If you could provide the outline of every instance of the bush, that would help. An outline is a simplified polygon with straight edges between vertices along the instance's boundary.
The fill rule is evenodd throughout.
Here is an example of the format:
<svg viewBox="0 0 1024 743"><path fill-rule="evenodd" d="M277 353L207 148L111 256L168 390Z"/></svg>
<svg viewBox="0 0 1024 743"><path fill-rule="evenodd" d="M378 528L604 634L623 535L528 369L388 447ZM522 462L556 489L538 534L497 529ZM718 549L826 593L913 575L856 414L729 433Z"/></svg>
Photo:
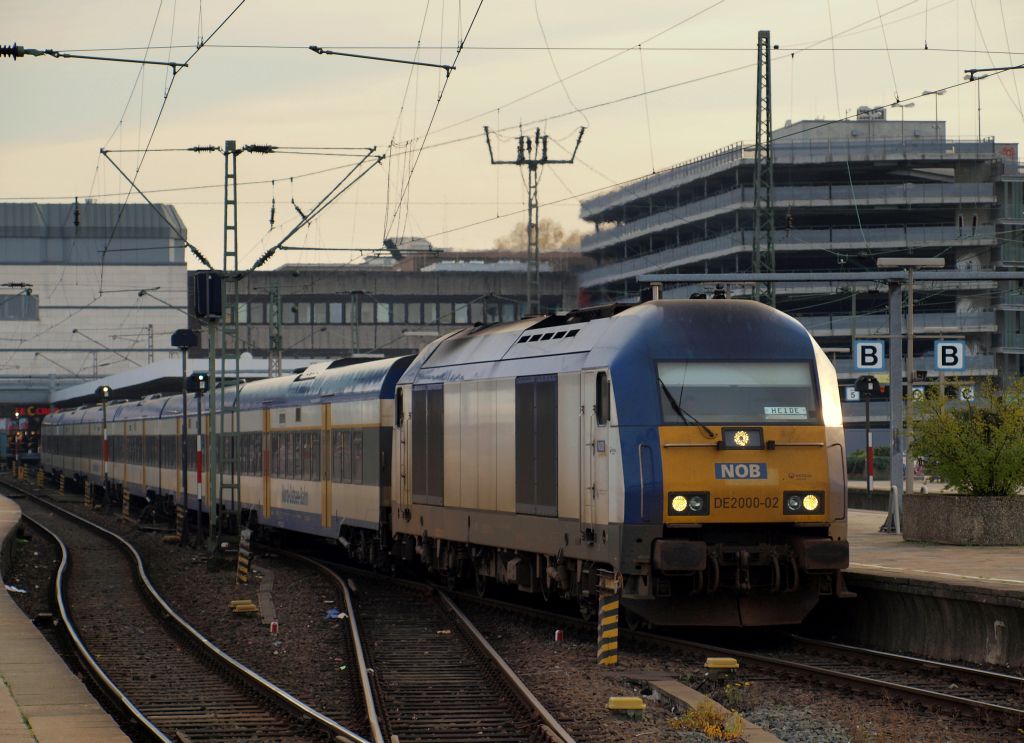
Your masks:
<svg viewBox="0 0 1024 743"><path fill-rule="evenodd" d="M945 481L961 495L1008 496L1017 494L1024 485L1024 382L1019 379L1008 389L1001 391L993 381L983 382L974 400L963 402L949 400L935 388L929 388L924 398L914 403L915 416L911 452L913 456L926 458L929 473Z"/></svg>

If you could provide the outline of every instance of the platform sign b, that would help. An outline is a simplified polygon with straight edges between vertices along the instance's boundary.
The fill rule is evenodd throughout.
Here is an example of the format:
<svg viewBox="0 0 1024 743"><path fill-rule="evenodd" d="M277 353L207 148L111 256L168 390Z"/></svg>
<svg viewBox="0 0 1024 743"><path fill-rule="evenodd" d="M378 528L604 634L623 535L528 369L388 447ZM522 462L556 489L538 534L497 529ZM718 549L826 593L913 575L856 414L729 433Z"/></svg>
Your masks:
<svg viewBox="0 0 1024 743"><path fill-rule="evenodd" d="M944 340L934 342L934 356L936 369L941 372L954 371L964 371L966 367L966 341L952 341Z"/></svg>
<svg viewBox="0 0 1024 743"><path fill-rule="evenodd" d="M882 371L886 370L885 341L873 341L855 340L853 344L854 354L854 370L859 372L874 371Z"/></svg>

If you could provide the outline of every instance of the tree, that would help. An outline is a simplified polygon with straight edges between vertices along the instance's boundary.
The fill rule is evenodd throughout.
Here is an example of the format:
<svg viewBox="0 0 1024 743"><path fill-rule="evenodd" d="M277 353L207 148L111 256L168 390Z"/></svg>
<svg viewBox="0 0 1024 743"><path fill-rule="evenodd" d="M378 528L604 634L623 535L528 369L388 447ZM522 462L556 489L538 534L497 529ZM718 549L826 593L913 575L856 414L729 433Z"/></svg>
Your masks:
<svg viewBox="0 0 1024 743"><path fill-rule="evenodd" d="M538 227L538 239L540 251L567 250L579 250L581 235L577 230L566 235L562 226L554 220L547 218L541 218ZM520 251L525 251L528 245L527 226L526 222L519 222L509 233L495 240L494 247L499 250Z"/></svg>
<svg viewBox="0 0 1024 743"><path fill-rule="evenodd" d="M1017 494L1024 485L1024 382L1019 379L1009 388L1001 391L993 381L983 382L975 399L963 403L951 401L936 388L930 388L924 398L915 403L914 439L911 448L911 455L926 458L929 471L948 483L962 495L1008 496Z"/></svg>

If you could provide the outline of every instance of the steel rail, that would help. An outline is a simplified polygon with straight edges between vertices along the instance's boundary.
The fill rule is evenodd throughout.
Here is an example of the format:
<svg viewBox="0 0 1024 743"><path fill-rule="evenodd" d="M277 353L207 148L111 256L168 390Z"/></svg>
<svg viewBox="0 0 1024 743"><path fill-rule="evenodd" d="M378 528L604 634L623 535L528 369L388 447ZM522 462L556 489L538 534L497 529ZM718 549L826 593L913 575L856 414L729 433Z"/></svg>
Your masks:
<svg viewBox="0 0 1024 743"><path fill-rule="evenodd" d="M325 569L342 578L338 570L379 580L388 581L400 586L417 590L428 590L438 597L444 609L448 611L458 623L465 635L494 665L500 672L503 679L516 694L523 705L536 715L540 722L541 730L552 743L576 743L572 736L533 694L522 680L450 598L446 592L434 585L375 573L359 568L313 559L312 562L319 564Z"/></svg>
<svg viewBox="0 0 1024 743"><path fill-rule="evenodd" d="M1024 692L1024 676L1020 676L930 659L919 658L890 652L805 637L793 634L789 637L795 641L806 645L838 650L852 654L856 654L930 669L937 669L974 678L978 680L993 681L1004 684L1017 685Z"/></svg>
<svg viewBox="0 0 1024 743"><path fill-rule="evenodd" d="M58 535L36 519L23 513L21 518L31 524L56 544L60 551L61 558L56 575L54 589L58 612L64 631L69 637L79 658L86 664L92 677L115 702L121 706L124 711L143 726L149 734L162 743L175 743L172 739L167 737L130 699L109 677L91 654L79 635L67 605L65 577L69 566L69 553L65 544Z"/></svg>
<svg viewBox="0 0 1024 743"><path fill-rule="evenodd" d="M351 639L359 673L360 683L373 743L386 743L380 724L379 715L377 711L369 672L364 653L356 615L347 581L331 568L317 560L286 550L277 550L278 554L284 555L291 559L307 563L315 568L323 575L332 581L342 591L348 616Z"/></svg>
<svg viewBox="0 0 1024 743"><path fill-rule="evenodd" d="M840 681L846 684L869 690L885 689L922 702L938 703L975 713L992 713L1018 727L1024 719L1024 709L969 698L825 668L739 650L684 640L650 632L631 630L621 627L620 637L642 641L658 647L696 651L709 656L729 656L745 662L749 666L768 671L782 669L802 677L808 674L832 681ZM553 621L585 631L593 630L593 624L577 618L493 599L484 599L468 594L459 594L459 598L546 621ZM992 678L1024 684L1023 678L984 671ZM969 668L912 658L917 662L949 669ZM895 657L902 657L875 651L867 652ZM854 652L864 652L868 649L854 648Z"/></svg>
<svg viewBox="0 0 1024 743"><path fill-rule="evenodd" d="M575 743L574 739L536 697L473 624L445 593L437 590L436 595L455 618L463 630L477 646L500 670L506 682L510 685L522 702L542 719L542 723L561 743Z"/></svg>
<svg viewBox="0 0 1024 743"><path fill-rule="evenodd" d="M903 696L929 702L937 702L974 712L990 712L1009 718L1017 725L1024 716L1024 709L1017 708L920 688L898 683L825 668L819 666L715 646L671 638L647 632L632 632L633 637L665 646L697 650L715 655L725 655L736 658L760 669L782 669L802 675L809 674L830 680L838 680L867 689L880 688L895 692Z"/></svg>
<svg viewBox="0 0 1024 743"><path fill-rule="evenodd" d="M21 493L36 502L105 536L131 557L135 564L135 574L147 593L160 609L188 638L194 642L213 659L229 669L297 714L308 717L337 736L346 743L370 743L366 739L319 712L221 650L217 645L203 635L173 609L159 593L148 577L143 559L131 544L109 530L28 491L4 483L6 487Z"/></svg>

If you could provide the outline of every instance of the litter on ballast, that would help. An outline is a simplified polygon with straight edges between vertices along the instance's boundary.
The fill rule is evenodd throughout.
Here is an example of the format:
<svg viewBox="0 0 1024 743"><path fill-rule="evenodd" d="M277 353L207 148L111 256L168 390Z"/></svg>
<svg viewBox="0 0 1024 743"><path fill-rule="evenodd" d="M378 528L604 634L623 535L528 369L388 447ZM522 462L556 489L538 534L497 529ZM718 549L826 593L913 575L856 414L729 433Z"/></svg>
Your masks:
<svg viewBox="0 0 1024 743"><path fill-rule="evenodd" d="M23 594L27 594L28 592L27 590L19 588L13 585L9 585L5 584L6 590L10 592Z"/></svg>
<svg viewBox="0 0 1024 743"><path fill-rule="evenodd" d="M348 615L335 607L332 607L327 610L324 619L329 620L341 620L346 619Z"/></svg>

